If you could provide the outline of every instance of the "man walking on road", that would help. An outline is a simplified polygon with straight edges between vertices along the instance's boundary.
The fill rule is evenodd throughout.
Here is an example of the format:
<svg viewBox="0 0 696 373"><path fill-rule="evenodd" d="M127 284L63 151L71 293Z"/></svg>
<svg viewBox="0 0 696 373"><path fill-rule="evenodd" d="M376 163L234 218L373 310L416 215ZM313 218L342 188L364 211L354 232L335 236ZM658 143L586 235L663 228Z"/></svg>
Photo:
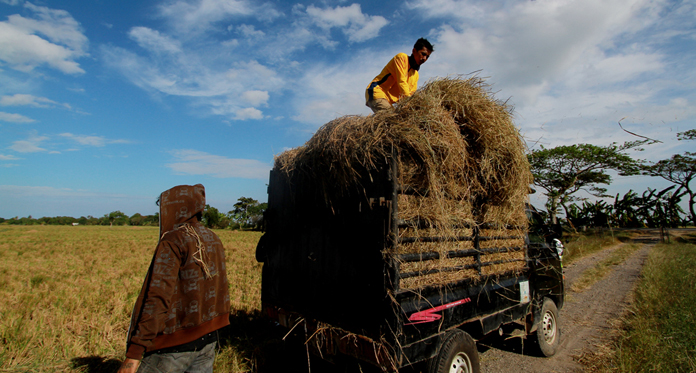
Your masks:
<svg viewBox="0 0 696 373"><path fill-rule="evenodd" d="M160 238L140 293L135 304L128 333L126 357L118 373L137 372L141 373L160 372L173 372L208 373L212 372L219 329L229 325L230 304L224 247L217 235L203 226L200 221L205 205L205 190L202 184L192 186L184 185L167 190L160 195Z"/></svg>
<svg viewBox="0 0 696 373"><path fill-rule="evenodd" d="M393 104L399 101L401 98L410 96L416 91L419 75L418 71L421 65L427 61L434 49L430 42L426 39L420 37L414 45L411 56L408 56L404 53L400 53L393 57L383 69L381 73L374 78L367 88L365 93L366 99L366 105L372 109L375 113L382 110L391 109Z"/></svg>

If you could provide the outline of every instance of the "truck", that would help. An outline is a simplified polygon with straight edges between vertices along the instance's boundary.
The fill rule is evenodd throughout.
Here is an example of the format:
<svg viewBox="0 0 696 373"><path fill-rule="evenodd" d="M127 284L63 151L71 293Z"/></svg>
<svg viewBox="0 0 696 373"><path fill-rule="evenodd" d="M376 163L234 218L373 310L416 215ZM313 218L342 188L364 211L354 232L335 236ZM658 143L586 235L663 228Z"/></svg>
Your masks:
<svg viewBox="0 0 696 373"><path fill-rule="evenodd" d="M521 328L544 356L554 355L559 346L558 311L564 306L564 290L561 242L544 226L538 213L528 204L526 213L532 223L529 229L472 224L450 228L463 234L441 236L418 221L399 218L399 203L405 196L423 198L419 193L398 184L398 164L393 159L365 177L359 188L327 203L322 194L320 182L311 178L292 176L275 169L271 171L268 187L268 208L264 215L265 232L257 246L256 259L262 263L262 308L266 315L287 329L302 334L307 347L312 353L330 361L338 355L347 355L391 372L422 361L430 372L479 372L479 365L476 340L511 323ZM394 248L418 244L434 246L447 245L446 249L412 253ZM439 282L428 281L429 276L438 276Z"/></svg>
<svg viewBox="0 0 696 373"><path fill-rule="evenodd" d="M275 168L271 171L268 187L268 207L264 215L265 232L257 245L256 258L262 264L262 307L265 314L290 332L299 333L309 351L329 361L348 356L392 372L417 363L425 365L429 372L476 372L480 370L476 341L490 333L501 332L504 325L513 325L533 341L542 355L552 356L560 344L559 311L564 305L564 287L562 263L562 245L544 225L504 226L476 222L449 227L447 236L415 216L405 218L400 212L400 205L427 197L427 193L399 184L399 164L392 157L370 170L357 170L361 184L327 201L324 190L327 186L319 178L303 176L301 172L287 173ZM521 207L533 222L540 222L539 214L528 205Z"/></svg>

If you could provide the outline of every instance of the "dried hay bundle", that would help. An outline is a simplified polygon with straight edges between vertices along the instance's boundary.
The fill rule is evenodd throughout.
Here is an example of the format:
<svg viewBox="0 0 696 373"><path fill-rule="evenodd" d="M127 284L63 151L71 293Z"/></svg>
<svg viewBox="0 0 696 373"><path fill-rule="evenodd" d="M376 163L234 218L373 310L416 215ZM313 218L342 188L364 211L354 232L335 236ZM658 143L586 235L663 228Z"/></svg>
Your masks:
<svg viewBox="0 0 696 373"><path fill-rule="evenodd" d="M425 260L416 262L400 263L400 271L403 273L420 271L439 270L446 268L462 267L475 264L476 260L472 255L467 257L448 258L442 257L440 259L430 260Z"/></svg>
<svg viewBox="0 0 696 373"><path fill-rule="evenodd" d="M481 260L482 264L493 263L500 261L506 261L503 263L498 263L490 265L485 265L481 267L481 274L485 276L488 275L493 275L510 274L517 275L522 272L522 271L525 266L525 254L524 250L519 250L515 251L496 253L481 256Z"/></svg>
<svg viewBox="0 0 696 373"><path fill-rule="evenodd" d="M395 254L411 254L434 253L439 253L440 257L444 257L450 251L461 251L474 249L474 245L472 241L456 241L450 242L447 241L443 242L418 242L406 244L401 244L392 252ZM431 236L422 236L426 238Z"/></svg>
<svg viewBox="0 0 696 373"><path fill-rule="evenodd" d="M422 276L412 277L400 280L400 288L406 290L416 289L434 285L445 284L459 281L463 279L474 278L478 277L478 271L475 269L462 269L462 270L447 272L438 272Z"/></svg>
<svg viewBox="0 0 696 373"><path fill-rule="evenodd" d="M304 146L284 152L276 158L275 169L290 175L298 172L315 182L320 182L327 203L359 188L381 164L386 164L395 150L399 169L398 180L402 190L409 190L410 194L400 194L397 202L399 219L417 223L419 228L400 228L399 237L460 237L473 235L470 227L483 223L502 227L517 226L514 230L501 229L492 235L501 236L522 235L527 225L524 205L532 178L522 139L512 120L512 108L505 103L495 99L484 80L475 76L467 78L448 78L431 81L409 98L400 101L395 110L368 116L345 116L334 120L321 127ZM403 263L402 271L443 270L437 273L401 279L401 289L410 289L428 285L447 283L454 279L474 278L480 275L474 268L450 272L446 269L462 265L451 258L418 263ZM442 258L447 251L473 249L473 241L401 244L393 249L393 254L439 252ZM522 270L524 262L512 262L481 267L482 275ZM524 251L482 255L481 260L524 259ZM524 243L521 238L505 241L482 241L483 247L519 247Z"/></svg>
<svg viewBox="0 0 696 373"><path fill-rule="evenodd" d="M412 196L400 196L400 218L421 218L436 228L475 222L495 222L501 224L526 225L526 218L510 215L515 211L520 211L526 198L531 178L523 141L512 121L511 108L505 103L495 99L483 79L476 77L463 78L447 78L431 81L409 98L400 101L396 110L369 116L345 116L334 120L321 127L305 145L280 154L276 159L275 168L287 173L302 172L322 183L326 201L330 201L363 182L361 170L374 171L378 164L388 161L393 148L397 150L399 166L399 183L427 195L426 201L414 202Z"/></svg>
<svg viewBox="0 0 696 373"><path fill-rule="evenodd" d="M399 230L399 238L426 237L436 237L440 236L457 237L473 237L473 228L451 228L446 230L428 227L424 228L412 227L406 227ZM443 236L443 231L446 232Z"/></svg>

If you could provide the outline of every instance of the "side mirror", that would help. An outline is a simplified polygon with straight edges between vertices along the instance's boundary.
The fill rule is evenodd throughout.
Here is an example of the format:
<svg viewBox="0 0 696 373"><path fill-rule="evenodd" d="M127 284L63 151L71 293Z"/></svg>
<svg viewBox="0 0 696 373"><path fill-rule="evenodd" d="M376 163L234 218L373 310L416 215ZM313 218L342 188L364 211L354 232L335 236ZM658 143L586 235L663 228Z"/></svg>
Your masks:
<svg viewBox="0 0 696 373"><path fill-rule="evenodd" d="M564 252L564 247L562 242L558 239L553 239L553 241L552 241L556 249L556 252L561 260Z"/></svg>

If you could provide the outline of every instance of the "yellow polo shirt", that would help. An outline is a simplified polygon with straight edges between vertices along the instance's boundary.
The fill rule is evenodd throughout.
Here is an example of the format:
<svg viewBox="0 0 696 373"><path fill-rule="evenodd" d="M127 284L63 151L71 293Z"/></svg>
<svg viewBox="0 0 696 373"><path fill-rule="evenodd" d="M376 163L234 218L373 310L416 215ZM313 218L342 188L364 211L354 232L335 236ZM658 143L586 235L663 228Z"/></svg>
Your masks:
<svg viewBox="0 0 696 373"><path fill-rule="evenodd" d="M379 99L386 99L392 104L398 102L401 97L406 97L410 96L416 91L419 75L417 69L410 65L409 56L404 53L399 53L389 61L380 74L374 78L367 88L365 95L368 102L370 98Z"/></svg>

